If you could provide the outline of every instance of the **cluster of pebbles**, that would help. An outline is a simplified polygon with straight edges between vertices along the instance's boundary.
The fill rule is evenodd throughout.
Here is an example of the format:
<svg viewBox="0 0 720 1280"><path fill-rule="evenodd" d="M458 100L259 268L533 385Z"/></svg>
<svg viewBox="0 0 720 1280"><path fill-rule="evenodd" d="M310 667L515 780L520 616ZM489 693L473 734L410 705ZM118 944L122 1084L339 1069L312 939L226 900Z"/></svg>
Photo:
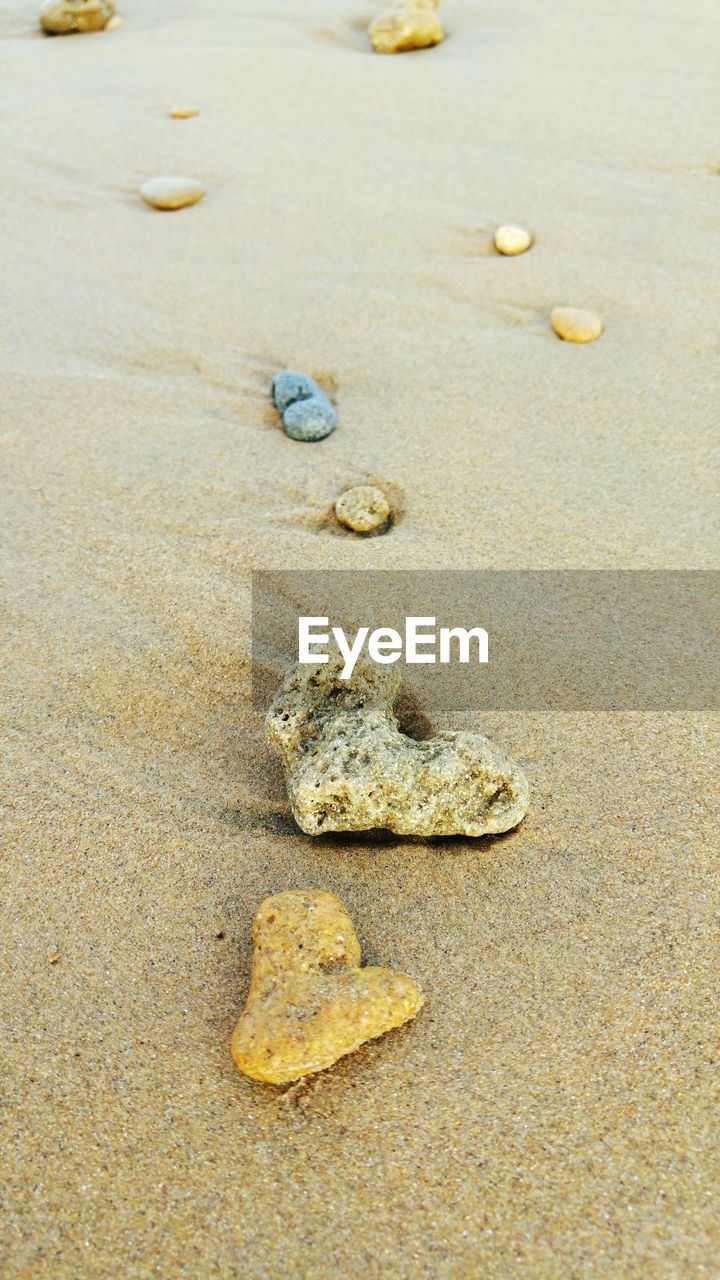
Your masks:
<svg viewBox="0 0 720 1280"><path fill-rule="evenodd" d="M271 388L272 399L281 419L286 434L295 441L314 442L324 439L334 431L338 422L337 410L323 388L310 376L294 370L284 370L273 377ZM377 486L362 485L349 488L339 496L334 505L335 515L340 524L357 534L363 535L385 531L390 525L391 507L385 495Z"/></svg>
<svg viewBox="0 0 720 1280"><path fill-rule="evenodd" d="M337 413L327 394L317 382L306 374L292 370L286 370L274 376L271 387L272 398L281 418L285 432L291 438L298 441L313 442L323 439L333 432L337 425Z"/></svg>
<svg viewBox="0 0 720 1280"><path fill-rule="evenodd" d="M269 744L282 761L291 809L300 829L309 834L376 829L427 837L460 834L473 837L510 831L522 821L529 803L528 784L521 770L504 752L480 734L448 731L421 742L402 734L393 709L401 681L397 669L359 662L349 681L341 679L341 660L331 658L327 664L297 665L288 672L267 713L266 730ZM232 1053L239 1070L257 1081L276 1084L291 1082L326 1068L363 1044L412 1019L423 1005L423 995L414 980L379 966L360 967L360 947L350 917L332 893L313 890L278 893L261 904L253 920L253 952L248 999L232 1038ZM318 442L338 427L337 409L317 380L289 368L274 376L270 393L287 435L296 442ZM370 24L367 35L375 52L392 54L439 45L445 38L436 0L399 0ZM46 0L40 11L40 25L50 35L97 32L121 25L111 0ZM338 523L359 536L385 531L392 525L391 503L375 485L356 485L340 494L333 507ZM192 177L162 174L141 184L140 197L155 210L174 211L197 203L207 194L204 185ZM564 341L582 344L596 340L604 330L599 315L564 305L551 311L550 328ZM533 246L533 234L523 227L502 224L493 235L496 252L507 257L522 255ZM195 106L175 105L167 112L172 119L187 119L199 114Z"/></svg>

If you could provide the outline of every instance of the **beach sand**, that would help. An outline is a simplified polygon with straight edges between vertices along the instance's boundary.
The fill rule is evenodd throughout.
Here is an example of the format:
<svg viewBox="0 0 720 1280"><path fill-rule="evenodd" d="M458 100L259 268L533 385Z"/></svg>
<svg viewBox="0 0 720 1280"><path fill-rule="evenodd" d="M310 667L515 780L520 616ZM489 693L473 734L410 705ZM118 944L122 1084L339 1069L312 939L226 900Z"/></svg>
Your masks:
<svg viewBox="0 0 720 1280"><path fill-rule="evenodd" d="M254 568L704 568L716 563L717 316L708 290L719 256L718 13L711 1L446 3L440 7L450 37L439 48L394 58L373 55L363 32L377 8L351 0L123 0L119 31L59 40L41 36L33 5L15 2L0 17L4 229L2 391L7 580L4 744L12 773L2 855L2 1275L11 1278L398 1277L715 1279L720 1273L717 1130L717 719L707 715L498 714L443 727L481 728L521 762L532 784L532 810L517 832L495 841L304 837L295 827L249 691L250 571ZM366 959L416 977L428 1000L417 1019L288 1093L252 1083L234 1069L228 1042L247 990L251 915L265 895L305 885L336 892L352 916ZM271 375L289 365L335 386L341 427L321 445L299 445L284 436L267 394ZM360 540L327 522L339 491L366 482L390 492L400 515L389 536ZM189 174L209 189L201 204L169 215L146 208L137 194L143 180L161 173ZM588 348L559 342L547 320L558 304L598 311L606 332ZM531 228L534 247L512 260L493 252L493 229L504 221ZM174 102L193 102L201 114L183 122L167 117Z"/></svg>

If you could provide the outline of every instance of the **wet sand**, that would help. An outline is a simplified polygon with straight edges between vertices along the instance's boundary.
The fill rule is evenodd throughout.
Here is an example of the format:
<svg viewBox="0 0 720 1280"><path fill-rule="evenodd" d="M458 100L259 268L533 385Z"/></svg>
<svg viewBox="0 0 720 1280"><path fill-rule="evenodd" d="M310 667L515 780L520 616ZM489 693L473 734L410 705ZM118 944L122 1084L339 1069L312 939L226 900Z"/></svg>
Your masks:
<svg viewBox="0 0 720 1280"><path fill-rule="evenodd" d="M9 784L2 859L3 1217L0 1268L7 1277L272 1277L713 1278L720 1268L717 1189L717 719L710 716L500 714L439 727L481 728L519 760L531 780L533 807L519 831L498 841L310 838L297 831L249 694L251 568L704 568L716 564L716 325L707 290L720 239L714 6L649 0L640 13L616 4L443 4L449 40L431 51L391 58L371 53L363 30L377 9L341 0L286 3L124 0L119 31L50 41L34 31L35 9L14 2L0 19L6 309L2 348L8 666L3 680ZM419 1018L289 1093L253 1084L235 1071L228 1043L247 990L251 913L267 894L306 885L336 892L354 920L365 959L413 975L428 997ZM335 387L341 426L320 445L298 445L283 434L267 393L272 374L288 365ZM328 520L339 492L369 482L390 492L401 515L388 536L360 541ZM199 205L167 215L147 208L137 194L143 180L161 173L191 174L209 189ZM547 320L559 304L597 311L606 331L587 348L559 342ZM516 259L494 253L493 230L504 222L531 228L534 247ZM170 120L172 103L197 103L197 118Z"/></svg>

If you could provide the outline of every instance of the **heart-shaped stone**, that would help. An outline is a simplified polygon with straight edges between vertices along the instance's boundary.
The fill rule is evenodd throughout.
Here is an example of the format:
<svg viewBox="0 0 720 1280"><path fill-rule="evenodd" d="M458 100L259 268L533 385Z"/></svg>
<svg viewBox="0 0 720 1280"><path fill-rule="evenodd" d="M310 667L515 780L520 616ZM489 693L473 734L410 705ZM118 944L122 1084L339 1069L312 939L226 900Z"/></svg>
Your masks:
<svg viewBox="0 0 720 1280"><path fill-rule="evenodd" d="M402 678L398 668L360 659L350 677L343 679L344 659L333 653L323 661L298 664L289 669L265 717L269 744L282 759L293 816L304 832L315 835L330 831L388 829L399 834L479 836L506 832L522 821L529 803L528 782L519 767L498 747L479 733L445 731L419 742L402 733L394 709Z"/></svg>
<svg viewBox="0 0 720 1280"><path fill-rule="evenodd" d="M423 995L414 980L379 966L360 967L360 948L351 919L337 898L329 892L312 890L283 892L265 900L255 914L252 927L254 947L247 1004L236 1026L231 1045L234 1062L243 1073L262 1082L278 1084L290 1082L323 1069L373 1039L413 1018L423 1004Z"/></svg>

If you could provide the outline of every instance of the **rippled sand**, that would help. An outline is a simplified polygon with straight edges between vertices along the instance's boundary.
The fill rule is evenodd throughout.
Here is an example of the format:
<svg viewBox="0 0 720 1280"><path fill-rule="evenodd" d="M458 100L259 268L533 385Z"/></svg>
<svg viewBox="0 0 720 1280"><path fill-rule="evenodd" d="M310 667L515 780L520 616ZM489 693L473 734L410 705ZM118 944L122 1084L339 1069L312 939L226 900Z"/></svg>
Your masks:
<svg viewBox="0 0 720 1280"><path fill-rule="evenodd" d="M342 0L124 0L119 31L50 41L36 32L34 5L14 2L0 15L4 329L1 347L9 603L4 616L14 661L5 674L5 739L12 776L2 860L3 1217L0 1270L12 1279L242 1276L244 1280L370 1276L483 1280L716 1276L720 1244L711 1198L720 1178L711 1094L717 1075L717 722L708 716L491 715L480 725L529 773L534 805L519 832L496 842L314 839L298 834L249 697L250 568L710 567L716 555L717 326L708 288L720 246L716 7L707 0L594 5L518 0L442 4L449 39L435 50L391 58L372 55L363 30L379 7ZM428 997L420 1017L286 1096L240 1077L228 1049L247 986L252 911L269 893L308 885L336 892L353 918L365 958L414 975ZM319 446L286 438L267 395L271 375L289 365L336 389L341 427ZM379 484L401 514L388 536L360 541L328 520L337 494L354 484ZM159 173L192 173L209 191L197 207L161 215L140 202L141 182ZM606 332L587 348L559 342L547 320L559 304L597 311ZM532 229L533 249L514 259L495 254L492 233L503 222ZM170 120L173 102L196 103L197 118Z"/></svg>

